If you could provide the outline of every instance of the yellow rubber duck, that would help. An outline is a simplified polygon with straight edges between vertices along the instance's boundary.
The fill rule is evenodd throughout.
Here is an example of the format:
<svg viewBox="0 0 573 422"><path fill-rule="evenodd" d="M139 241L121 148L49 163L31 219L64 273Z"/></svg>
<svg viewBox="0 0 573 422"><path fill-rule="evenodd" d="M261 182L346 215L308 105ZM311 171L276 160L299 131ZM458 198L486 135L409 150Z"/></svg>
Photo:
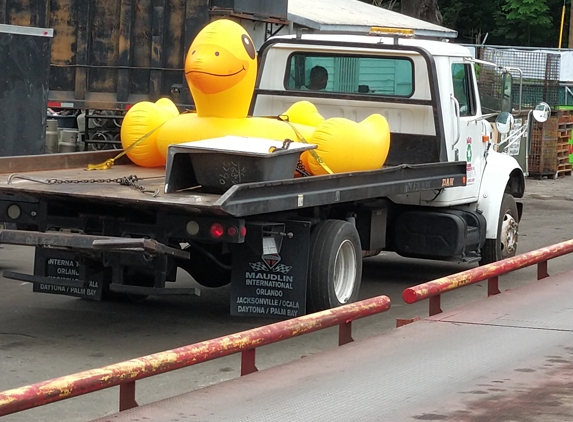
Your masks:
<svg viewBox="0 0 573 422"><path fill-rule="evenodd" d="M163 98L156 103L146 102L137 104L129 110L123 121L121 132L122 145L126 149L144 135L156 130L126 153L135 164L148 167L164 165L169 145L230 135L250 137L259 137L278 140L290 139L318 145L314 153L304 152L301 160L311 175L326 174L330 169L333 173L376 169L382 167L388 155L390 138L389 128L385 118L377 113L359 123L343 118L324 119L313 104L307 101L301 101L294 104L282 115L290 123L277 119L248 116L248 111L254 89L257 72L257 58L255 48L251 38L241 25L226 19L220 19L209 24L197 35L188 52L185 63L185 76L195 102L196 113L179 114L171 101Z"/></svg>

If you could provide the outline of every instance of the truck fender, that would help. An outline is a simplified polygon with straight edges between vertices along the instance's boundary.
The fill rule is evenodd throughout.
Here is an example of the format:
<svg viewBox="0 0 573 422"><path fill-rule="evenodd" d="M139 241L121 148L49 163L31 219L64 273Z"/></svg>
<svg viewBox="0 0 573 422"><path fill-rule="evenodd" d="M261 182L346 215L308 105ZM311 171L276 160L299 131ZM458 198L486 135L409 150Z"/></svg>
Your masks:
<svg viewBox="0 0 573 422"><path fill-rule="evenodd" d="M525 178L522 170L518 163L513 157L503 154L495 152L490 152L482 179L477 206L487 221L486 236L487 239L495 239L497 235L500 209L504 193L509 193L518 198L522 198L525 188ZM522 205L518 204L519 217L521 215Z"/></svg>

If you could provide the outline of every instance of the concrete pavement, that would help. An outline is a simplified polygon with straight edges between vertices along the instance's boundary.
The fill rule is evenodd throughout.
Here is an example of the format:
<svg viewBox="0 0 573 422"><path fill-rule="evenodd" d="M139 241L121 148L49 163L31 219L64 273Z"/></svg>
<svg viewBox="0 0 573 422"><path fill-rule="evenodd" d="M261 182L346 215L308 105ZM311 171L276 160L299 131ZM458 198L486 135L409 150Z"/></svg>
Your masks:
<svg viewBox="0 0 573 422"><path fill-rule="evenodd" d="M555 179L544 179L526 178L526 188L524 198L545 199L561 199L573 201L573 177L569 176L566 176Z"/></svg>

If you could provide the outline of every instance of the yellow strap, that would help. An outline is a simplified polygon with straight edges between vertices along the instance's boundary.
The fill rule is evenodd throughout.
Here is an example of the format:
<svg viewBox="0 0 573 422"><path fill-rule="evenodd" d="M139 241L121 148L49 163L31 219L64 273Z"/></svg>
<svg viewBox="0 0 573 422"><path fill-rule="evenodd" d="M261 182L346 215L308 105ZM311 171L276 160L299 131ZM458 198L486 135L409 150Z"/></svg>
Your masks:
<svg viewBox="0 0 573 422"><path fill-rule="evenodd" d="M88 164L87 166L87 170L105 170L110 169L113 165L115 160L119 158L119 156L114 157L116 158L109 159L102 163L98 164Z"/></svg>
<svg viewBox="0 0 573 422"><path fill-rule="evenodd" d="M126 149L121 152L113 158L109 159L102 163L98 164L88 164L87 170L108 170L114 165L115 161L124 155L133 148L144 140L150 136L162 126L167 122L163 123L144 135L133 143Z"/></svg>
<svg viewBox="0 0 573 422"><path fill-rule="evenodd" d="M288 116L282 115L277 116L281 121L285 122L290 125L299 140L307 145L308 143L304 137L296 128L292 123L288 121ZM314 149L308 150L308 151L328 174L333 174L333 172L327 165Z"/></svg>

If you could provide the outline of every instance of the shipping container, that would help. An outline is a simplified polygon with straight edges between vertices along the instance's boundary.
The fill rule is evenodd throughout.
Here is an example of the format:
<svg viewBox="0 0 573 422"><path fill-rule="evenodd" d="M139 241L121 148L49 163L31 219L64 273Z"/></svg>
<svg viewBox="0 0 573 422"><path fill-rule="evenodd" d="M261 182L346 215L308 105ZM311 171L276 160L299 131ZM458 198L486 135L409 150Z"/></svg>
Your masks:
<svg viewBox="0 0 573 422"><path fill-rule="evenodd" d="M49 90L49 105L53 107L77 109L124 109L140 100L154 100L167 95L180 105L191 105L192 101L184 80L183 64L186 50L197 33L209 20L209 0L0 0L0 24L6 24L47 28L55 30L52 45Z"/></svg>

